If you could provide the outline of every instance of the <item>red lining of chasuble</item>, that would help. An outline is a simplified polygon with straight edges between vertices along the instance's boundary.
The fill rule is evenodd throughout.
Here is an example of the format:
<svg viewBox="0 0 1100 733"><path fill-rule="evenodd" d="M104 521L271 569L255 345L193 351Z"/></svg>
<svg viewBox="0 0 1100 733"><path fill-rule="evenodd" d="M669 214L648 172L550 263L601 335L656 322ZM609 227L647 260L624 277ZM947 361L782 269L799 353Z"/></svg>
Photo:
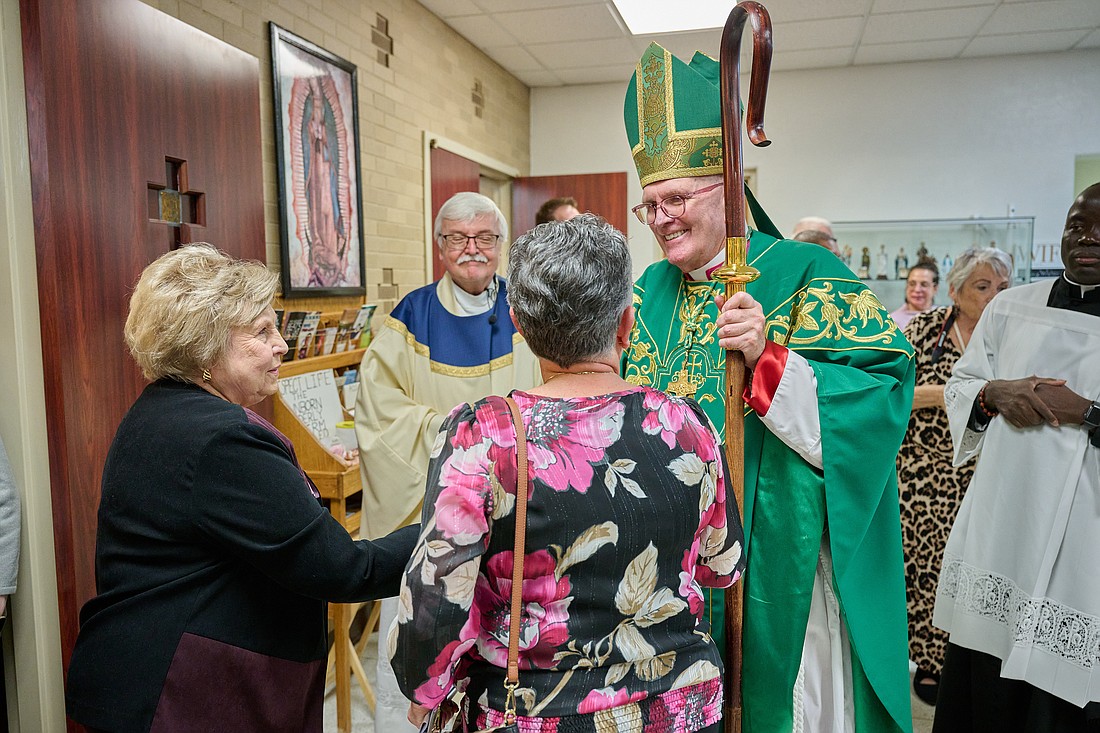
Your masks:
<svg viewBox="0 0 1100 733"><path fill-rule="evenodd" d="M783 375L789 352L787 348L767 339L764 350L752 372L751 379L743 391L743 399L758 415L765 416L769 410L773 399Z"/></svg>

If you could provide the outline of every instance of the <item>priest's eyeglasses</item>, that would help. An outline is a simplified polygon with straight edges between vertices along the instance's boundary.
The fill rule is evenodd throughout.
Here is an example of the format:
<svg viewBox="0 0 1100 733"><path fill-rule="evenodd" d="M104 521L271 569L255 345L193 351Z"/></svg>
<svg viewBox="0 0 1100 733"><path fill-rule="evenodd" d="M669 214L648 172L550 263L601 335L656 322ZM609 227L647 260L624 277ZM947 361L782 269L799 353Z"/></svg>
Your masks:
<svg viewBox="0 0 1100 733"><path fill-rule="evenodd" d="M459 233L454 233L450 234L441 234L439 238L447 249L453 251L463 250L467 247L470 240L474 240L477 249L482 250L489 250L493 248L501 238L501 235L485 233L481 233L476 235L467 235Z"/></svg>
<svg viewBox="0 0 1100 733"><path fill-rule="evenodd" d="M656 212L658 208L669 218L677 218L683 215L685 210L687 201L699 195L724 185L720 182L710 186L704 187L691 193L670 196L658 202L647 202L635 206L631 210L641 223L649 225L654 223L656 216Z"/></svg>

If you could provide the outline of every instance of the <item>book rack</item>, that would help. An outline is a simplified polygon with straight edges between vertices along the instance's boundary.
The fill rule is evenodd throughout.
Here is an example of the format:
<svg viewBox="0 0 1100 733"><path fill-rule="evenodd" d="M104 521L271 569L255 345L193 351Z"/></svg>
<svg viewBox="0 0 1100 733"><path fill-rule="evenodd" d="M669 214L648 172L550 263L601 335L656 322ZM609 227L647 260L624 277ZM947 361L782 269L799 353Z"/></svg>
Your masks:
<svg viewBox="0 0 1100 733"><path fill-rule="evenodd" d="M353 537L358 537L361 524L361 505L358 500L362 487L358 461L346 461L327 450L289 408L280 394L274 394L273 424L293 443L300 465L317 487L330 512ZM375 696L360 661L362 649L378 621L380 606L374 603L357 649L351 642L349 628L355 613L365 604L346 604L330 603L329 608L334 640L329 652L327 685L334 677L336 690L337 726L340 733L351 733L350 691L352 673L356 678L372 712L375 706ZM357 349L282 363L280 377L289 377L320 370L358 367L366 349ZM339 314L322 314L322 320Z"/></svg>

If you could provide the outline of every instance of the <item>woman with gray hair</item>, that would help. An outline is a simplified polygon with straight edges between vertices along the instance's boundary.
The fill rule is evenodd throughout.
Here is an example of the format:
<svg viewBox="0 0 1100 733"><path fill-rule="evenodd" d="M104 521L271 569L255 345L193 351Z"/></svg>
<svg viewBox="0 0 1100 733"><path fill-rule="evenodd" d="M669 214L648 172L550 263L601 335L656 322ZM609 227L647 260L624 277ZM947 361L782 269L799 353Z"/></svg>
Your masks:
<svg viewBox="0 0 1100 733"><path fill-rule="evenodd" d="M905 564L911 659L918 665L913 682L915 695L927 704L935 704L947 640L947 634L931 624L937 584L944 548L958 509L974 471L974 461L953 467L953 448L944 401L944 387L957 360L961 357L984 309L996 294L1010 286L1012 263L1008 254L994 247L971 248L959 255L946 278L953 305L916 314L904 330L913 346L916 364L916 381L911 418L897 458Z"/></svg>
<svg viewBox="0 0 1100 733"><path fill-rule="evenodd" d="M623 381L618 366L634 325L630 258L624 236L597 217L589 214L538 226L511 245L509 278L512 319L540 361L544 384L528 391L513 391L526 432L530 474L516 708L518 730L639 730L654 724L667 731L717 730L722 698L721 659L710 634L701 587L729 587L744 568L742 528L735 500L727 493L720 441L697 403ZM456 407L444 424L430 464L422 520L423 531L402 583L398 616L390 632L391 659L403 692L413 701L409 717L415 725L456 691L464 692L463 718L470 730L499 725L506 720L505 682L517 475L516 438L507 404L499 396Z"/></svg>
<svg viewBox="0 0 1100 733"><path fill-rule="evenodd" d="M321 731L326 657L326 601L361 601L395 594L418 528L400 530L375 542L354 541L321 504L315 487L299 466L291 442L250 407L277 391L279 365L288 347L278 331L272 306L278 278L261 263L236 260L206 244L194 244L163 255L144 270L133 293L123 334L134 358L150 382L120 423L103 469L95 558L97 595L80 610L81 626L70 663L66 694L69 717L94 731L229 730L259 733Z"/></svg>

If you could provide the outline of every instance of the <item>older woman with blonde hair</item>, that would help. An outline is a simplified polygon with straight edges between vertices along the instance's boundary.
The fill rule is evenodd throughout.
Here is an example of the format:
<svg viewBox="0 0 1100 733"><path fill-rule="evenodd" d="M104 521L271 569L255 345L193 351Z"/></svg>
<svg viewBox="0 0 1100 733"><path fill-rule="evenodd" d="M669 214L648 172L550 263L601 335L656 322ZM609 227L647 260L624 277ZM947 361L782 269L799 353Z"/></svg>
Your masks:
<svg viewBox="0 0 1100 733"><path fill-rule="evenodd" d="M364 601L394 594L417 533L413 526L372 542L353 540L320 503L316 489L298 464L290 441L250 407L277 391L280 362L288 347L277 329L272 305L278 278L260 263L236 260L204 243L166 253L145 269L133 293L124 334L133 357L150 382L123 418L104 464L96 546L96 596L84 605L66 687L69 717L95 731L226 730L264 732L321 731L326 651L326 601Z"/></svg>
<svg viewBox="0 0 1100 733"><path fill-rule="evenodd" d="M953 305L916 314L904 330L915 351L916 381L911 418L897 458L906 575L911 659L918 665L913 684L918 699L934 705L947 641L946 633L932 625L932 614L943 552L958 509L974 471L974 462L954 467L953 449L944 400L944 388L953 368L964 351L984 309L996 294L1009 287L1013 263L1007 253L993 247L970 248L958 256L946 278Z"/></svg>

